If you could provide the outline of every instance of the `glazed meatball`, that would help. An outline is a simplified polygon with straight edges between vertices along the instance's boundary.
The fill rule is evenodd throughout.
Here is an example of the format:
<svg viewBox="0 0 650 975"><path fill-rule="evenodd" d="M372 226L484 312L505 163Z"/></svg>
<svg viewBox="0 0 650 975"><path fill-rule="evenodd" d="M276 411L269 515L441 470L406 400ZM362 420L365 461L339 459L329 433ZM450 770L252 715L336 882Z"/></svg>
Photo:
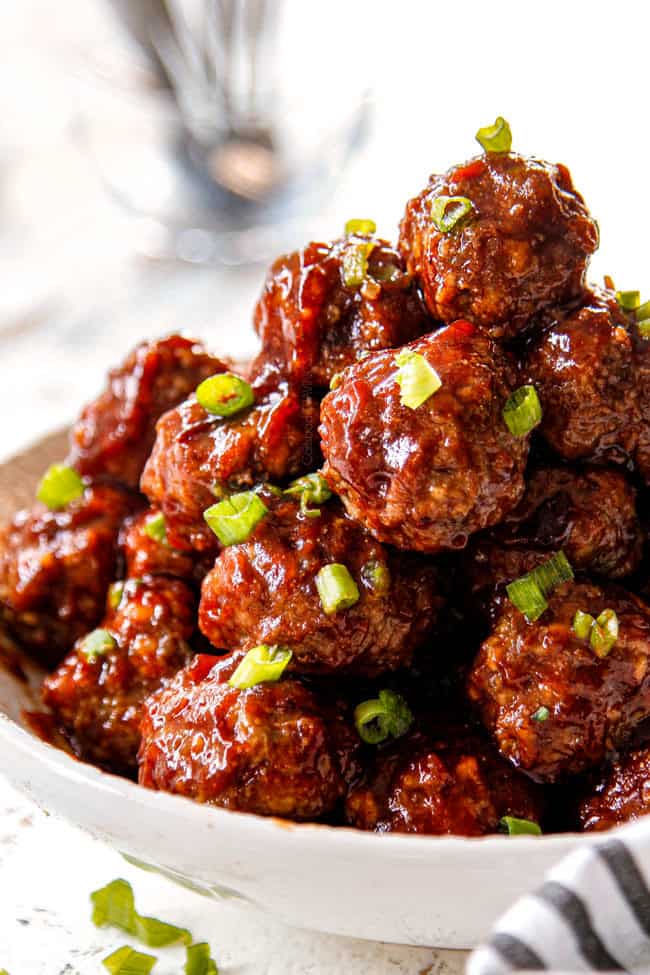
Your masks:
<svg viewBox="0 0 650 975"><path fill-rule="evenodd" d="M120 774L133 775L136 771L143 701L187 663L191 656L189 642L195 627L196 600L192 592L183 582L159 577L125 581L118 605L108 610L100 632L108 635L107 645L101 652L93 653L87 636L79 640L72 651L56 671L45 680L42 698L79 757Z"/></svg>
<svg viewBox="0 0 650 975"><path fill-rule="evenodd" d="M603 588L590 583L571 582L562 584L549 598L549 608L537 622L531 622L508 600L504 600L495 627L479 651L468 680L468 692L503 755L534 778L549 783L583 771L602 763L611 751L627 741L639 723L650 715L650 609L637 598L615 587ZM616 612L620 630L614 646L606 656L599 656L591 647L589 638L578 638L572 625L577 610L597 618L606 608Z"/></svg>
<svg viewBox="0 0 650 975"><path fill-rule="evenodd" d="M534 471L529 478L524 497L499 526L476 538L466 551L465 576L475 592L509 582L523 575L547 559L552 552L562 548L574 569L611 578L620 578L631 574L638 566L643 552L643 533L636 509L636 493L620 471L597 468L572 469L560 467L543 467Z"/></svg>
<svg viewBox="0 0 650 975"><path fill-rule="evenodd" d="M60 510L52 511L39 504L32 509L17 514L0 539L0 613L23 646L48 667L56 665L78 637L85 633L98 622L103 612L108 585L115 576L118 532L123 519L138 506L138 500L132 493L117 486L97 484L87 487L81 497Z"/></svg>
<svg viewBox="0 0 650 975"><path fill-rule="evenodd" d="M195 341L174 335L167 338L142 343L130 354L123 364L109 374L107 387L98 399L86 406L72 431L68 463L85 476L109 476L137 489L144 464L153 446L156 422L161 415L181 402L207 377L226 370L226 366L218 359L211 356Z"/></svg>
<svg viewBox="0 0 650 975"><path fill-rule="evenodd" d="M220 418L210 414L192 397L162 417L158 424L155 445L142 477L142 488L154 506L159 506L165 517L169 542L176 547L212 551L216 549L216 538L206 525L202 513L231 488L242 489L267 479L281 481L313 469L320 464L320 451L317 440L318 406L310 397L304 400L284 382L268 390L266 376L253 385L257 403L248 410L229 418Z"/></svg>
<svg viewBox="0 0 650 975"><path fill-rule="evenodd" d="M591 793L581 801L579 812L581 827L587 831L602 831L650 813L650 747L644 746L632 751L615 762L603 775Z"/></svg>
<svg viewBox="0 0 650 975"><path fill-rule="evenodd" d="M492 154L477 158L440 176L432 176L424 191L408 203L400 232L399 246L409 270L420 282L429 310L434 317L448 323L462 317L488 329L494 337L512 336L525 329L531 318L546 306L564 302L580 293L588 259L598 246L598 231L573 183L566 167L510 154ZM471 202L471 210L450 229L444 226L462 213L455 203L435 203L441 198L463 198ZM443 205L442 224L435 213Z"/></svg>
<svg viewBox="0 0 650 975"><path fill-rule="evenodd" d="M356 732L338 707L321 704L313 693L294 679L259 684L243 691L227 684L242 656L236 654L223 658L200 655L167 686L147 701L139 760L139 783L149 788L177 793L208 803L235 810L299 820L314 820L329 815L345 794L348 781L355 772Z"/></svg>
<svg viewBox="0 0 650 975"><path fill-rule="evenodd" d="M378 539L401 548L434 553L446 549L464 548L471 533L499 522L519 500L523 491L529 437L517 438L510 434L502 415L507 398L518 382L512 363L486 335L466 322L458 322L410 345L406 349L423 357L436 371L443 385L415 410L402 404L396 353L388 351L372 354L346 371L341 384L324 399L321 409L321 432L326 477L351 516L362 522Z"/></svg>
<svg viewBox="0 0 650 975"><path fill-rule="evenodd" d="M349 823L357 828L385 832L478 836L496 832L501 818L508 815L539 822L542 814L541 791L524 776L516 772L481 735L470 729L450 722L441 734L414 733L392 745L380 749L363 778L351 791L346 801L346 816Z"/></svg>
<svg viewBox="0 0 650 975"><path fill-rule="evenodd" d="M359 358L361 353L402 345L432 327L399 255L384 240L352 234L332 243L311 243L304 249L279 258L271 267L255 312L255 327L262 344L262 351L255 368L270 364L293 383L326 389L336 373ZM368 262L365 275L355 267L359 260Z"/></svg>
<svg viewBox="0 0 650 975"><path fill-rule="evenodd" d="M148 509L129 518L123 525L119 539L128 578L162 575L179 578L191 582L201 582L214 560L199 553L176 549L170 544L166 536L166 527L162 513L155 509Z"/></svg>
<svg viewBox="0 0 650 975"><path fill-rule="evenodd" d="M650 479L650 452L647 448L647 439L650 433L648 408L645 395L645 376L650 350L611 292L592 291L578 308L558 317L541 336L532 342L527 357L527 372L539 395L543 408L541 432L551 447L567 460L586 459L627 464L636 463L646 480Z"/></svg>
<svg viewBox="0 0 650 975"><path fill-rule="evenodd" d="M321 505L318 518L303 512L294 498L263 496L269 511L244 543L225 548L203 583L199 615L200 629L216 648L249 649L258 644L289 646L293 653L292 668L302 671L325 673L339 671L370 675L408 665L414 649L430 629L441 602L436 569L417 558L389 552L357 523L348 518L334 501ZM360 595L354 605L327 613L320 599L317 583L321 569L332 564L344 565Z"/></svg>

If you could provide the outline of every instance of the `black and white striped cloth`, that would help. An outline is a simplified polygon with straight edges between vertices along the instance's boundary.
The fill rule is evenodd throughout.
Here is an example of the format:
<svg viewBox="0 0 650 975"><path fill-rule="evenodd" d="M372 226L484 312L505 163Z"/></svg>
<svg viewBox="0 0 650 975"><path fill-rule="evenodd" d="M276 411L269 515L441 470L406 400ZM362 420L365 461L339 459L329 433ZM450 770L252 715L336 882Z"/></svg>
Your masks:
<svg viewBox="0 0 650 975"><path fill-rule="evenodd" d="M514 971L550 971L650 972L650 817L604 838L598 844L573 852L548 874L544 883L533 893L519 900L497 923L488 941L474 952L468 963L467 975L508 975Z"/></svg>

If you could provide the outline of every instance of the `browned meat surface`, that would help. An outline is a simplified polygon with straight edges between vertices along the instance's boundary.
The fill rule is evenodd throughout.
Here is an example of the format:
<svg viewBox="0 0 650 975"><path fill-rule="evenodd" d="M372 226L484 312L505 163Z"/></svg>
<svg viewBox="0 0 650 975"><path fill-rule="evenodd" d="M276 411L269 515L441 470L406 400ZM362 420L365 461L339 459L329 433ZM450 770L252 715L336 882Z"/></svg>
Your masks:
<svg viewBox="0 0 650 975"><path fill-rule="evenodd" d="M582 829L589 831L602 831L633 820L650 813L650 748L645 746L636 749L623 756L606 770L590 794L584 798L580 805L579 813Z"/></svg>
<svg viewBox="0 0 650 975"><path fill-rule="evenodd" d="M126 568L126 576L130 578L161 575L179 578L191 582L201 582L214 560L208 555L174 548L167 539L162 513L155 509L148 509L127 519L122 528L119 540ZM165 533L163 538L157 537L161 525Z"/></svg>

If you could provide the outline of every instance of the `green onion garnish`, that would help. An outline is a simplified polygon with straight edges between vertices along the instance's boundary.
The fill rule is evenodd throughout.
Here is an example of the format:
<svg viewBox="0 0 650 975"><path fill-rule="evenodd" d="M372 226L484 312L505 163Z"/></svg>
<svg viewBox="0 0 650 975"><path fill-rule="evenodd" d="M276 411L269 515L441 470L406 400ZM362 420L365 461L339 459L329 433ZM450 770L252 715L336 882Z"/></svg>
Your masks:
<svg viewBox="0 0 650 975"><path fill-rule="evenodd" d="M572 627L575 634L579 639L588 639L595 621L593 616L580 610L577 610L574 616Z"/></svg>
<svg viewBox="0 0 650 975"><path fill-rule="evenodd" d="M525 385L515 390L508 398L503 409L503 418L513 436L521 437L526 435L542 421L542 407L535 387L531 385Z"/></svg>
<svg viewBox="0 0 650 975"><path fill-rule="evenodd" d="M89 662L93 662L99 657L105 655L110 652L117 646L117 642L108 630L99 628L88 634L82 641L79 647L79 651Z"/></svg>
<svg viewBox="0 0 650 975"><path fill-rule="evenodd" d="M530 574L538 584L544 596L548 596L555 588L563 583L574 579L574 573L570 564L563 551L558 551L552 555L549 559L534 569Z"/></svg>
<svg viewBox="0 0 650 975"><path fill-rule="evenodd" d="M128 934L137 938L149 947L162 947L178 943L191 944L192 940L191 933L187 930L154 918L141 916L136 910L133 891L130 884L122 879L118 879L91 894L91 901L93 906L92 921L98 927L110 926L118 928Z"/></svg>
<svg viewBox="0 0 650 975"><path fill-rule="evenodd" d="M504 118L499 116L493 125L480 128L477 132L475 137L485 152L490 154L507 153L510 151L512 143L512 135L510 127L508 123Z"/></svg>
<svg viewBox="0 0 650 975"><path fill-rule="evenodd" d="M159 544L163 545L167 543L167 535L165 518L161 511L147 518L144 524L143 529L144 534L151 539Z"/></svg>
<svg viewBox="0 0 650 975"><path fill-rule="evenodd" d="M204 512L204 518L210 528L219 539L223 546L228 546L246 541L255 527L265 516L268 512L268 508L254 491L236 493L210 507Z"/></svg>
<svg viewBox="0 0 650 975"><path fill-rule="evenodd" d="M536 822L511 816L505 816L500 819L499 825L500 831L509 834L510 836L521 835L542 835L541 827Z"/></svg>
<svg viewBox="0 0 650 975"><path fill-rule="evenodd" d="M349 288L357 287L363 284L368 272L368 260L372 251L376 247L375 242L370 241L362 243L350 243L345 249L342 259L342 276L344 285Z"/></svg>
<svg viewBox="0 0 650 975"><path fill-rule="evenodd" d="M441 380L435 369L429 363L423 355L409 350L405 350L395 355L395 361L399 368L396 376L396 380L400 387L401 393L400 398L402 405L415 410L443 386Z"/></svg>
<svg viewBox="0 0 650 975"><path fill-rule="evenodd" d="M376 232L376 226L375 222L369 219L349 219L345 225L345 235L370 236Z"/></svg>
<svg viewBox="0 0 650 975"><path fill-rule="evenodd" d="M431 206L431 218L434 225L441 233L449 233L464 222L473 211L473 204L468 198L459 196L455 197L441 196L435 198Z"/></svg>
<svg viewBox="0 0 650 975"><path fill-rule="evenodd" d="M196 389L196 398L200 405L209 413L222 417L229 417L251 406L256 400L251 386L244 380L235 374L227 372L212 376L202 382Z"/></svg>
<svg viewBox="0 0 650 975"><path fill-rule="evenodd" d="M52 464L41 479L37 489L37 498L51 510L58 510L82 496L84 491L84 483L77 471L70 467L59 464Z"/></svg>
<svg viewBox="0 0 650 975"><path fill-rule="evenodd" d="M264 683L278 681L292 658L292 651L286 647L270 646L263 644L249 650L238 666L228 682L230 686L243 690Z"/></svg>
<svg viewBox="0 0 650 975"><path fill-rule="evenodd" d="M344 375L344 371L340 371L335 373L332 377L330 381L329 386L330 391L337 389L343 381Z"/></svg>
<svg viewBox="0 0 650 975"><path fill-rule="evenodd" d="M605 609L596 619L592 626L589 638L591 647L596 655L600 658L605 658L613 648L617 641L619 633L619 623L617 615L612 609Z"/></svg>
<svg viewBox="0 0 650 975"><path fill-rule="evenodd" d="M391 690L381 690L377 698L364 701L357 706L354 713L355 726L361 739L368 744L377 745L390 737L397 738L403 736L409 729L413 721L413 714L406 700L399 694Z"/></svg>
<svg viewBox="0 0 650 975"><path fill-rule="evenodd" d="M121 602L124 590L124 581L118 581L110 584L108 591L108 606L115 611L119 606Z"/></svg>
<svg viewBox="0 0 650 975"><path fill-rule="evenodd" d="M386 564L377 560L371 560L363 565L361 572L361 577L364 583L379 596L385 596L390 592L391 584L390 570Z"/></svg>
<svg viewBox="0 0 650 975"><path fill-rule="evenodd" d="M650 317L638 321L637 326L638 331L642 338L646 339L650 338Z"/></svg>
<svg viewBox="0 0 650 975"><path fill-rule="evenodd" d="M550 717L550 712L548 708L544 706L540 706L531 716L531 720L536 722L541 723L545 722Z"/></svg>
<svg viewBox="0 0 650 975"><path fill-rule="evenodd" d="M621 308L628 311L634 311L640 308L641 300L640 291L616 291L616 300Z"/></svg>
<svg viewBox="0 0 650 975"><path fill-rule="evenodd" d="M559 551L553 555L544 563L525 575L507 585L506 590L510 600L526 617L529 622L533 622L539 618L548 607L547 598L556 586L574 578L573 571L563 552Z"/></svg>
<svg viewBox="0 0 650 975"><path fill-rule="evenodd" d="M218 969L215 961L211 958L209 945L206 943L198 943L187 947L186 952L186 962L184 968L185 975L218 975Z"/></svg>
<svg viewBox="0 0 650 975"><path fill-rule="evenodd" d="M331 563L322 567L316 576L315 580L322 608L325 614L331 615L351 607L360 599L360 591L346 566L338 563Z"/></svg>
<svg viewBox="0 0 650 975"><path fill-rule="evenodd" d="M650 318L650 301L646 301L646 302L636 308L635 316L638 322Z"/></svg>
<svg viewBox="0 0 650 975"><path fill-rule="evenodd" d="M315 472L294 480L283 493L300 498L300 509L303 514L313 518L320 515L320 508L310 508L309 505L314 504L318 505L327 502L332 496L332 491L322 474Z"/></svg>
<svg viewBox="0 0 650 975"><path fill-rule="evenodd" d="M137 951L128 945L118 949L103 960L101 964L113 975L148 975L157 962L157 958Z"/></svg>

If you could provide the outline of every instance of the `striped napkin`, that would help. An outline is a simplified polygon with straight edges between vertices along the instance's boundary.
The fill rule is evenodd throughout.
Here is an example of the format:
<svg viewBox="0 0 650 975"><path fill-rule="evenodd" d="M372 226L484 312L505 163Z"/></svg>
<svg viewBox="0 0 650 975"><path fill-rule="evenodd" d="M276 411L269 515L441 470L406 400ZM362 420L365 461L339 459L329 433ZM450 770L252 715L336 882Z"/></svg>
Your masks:
<svg viewBox="0 0 650 975"><path fill-rule="evenodd" d="M521 899L499 920L487 942L471 955L466 975L504 975L516 971L558 970L563 972L606 971L650 972L650 817L616 832L595 845L573 852L548 874L544 883L533 893Z"/></svg>

